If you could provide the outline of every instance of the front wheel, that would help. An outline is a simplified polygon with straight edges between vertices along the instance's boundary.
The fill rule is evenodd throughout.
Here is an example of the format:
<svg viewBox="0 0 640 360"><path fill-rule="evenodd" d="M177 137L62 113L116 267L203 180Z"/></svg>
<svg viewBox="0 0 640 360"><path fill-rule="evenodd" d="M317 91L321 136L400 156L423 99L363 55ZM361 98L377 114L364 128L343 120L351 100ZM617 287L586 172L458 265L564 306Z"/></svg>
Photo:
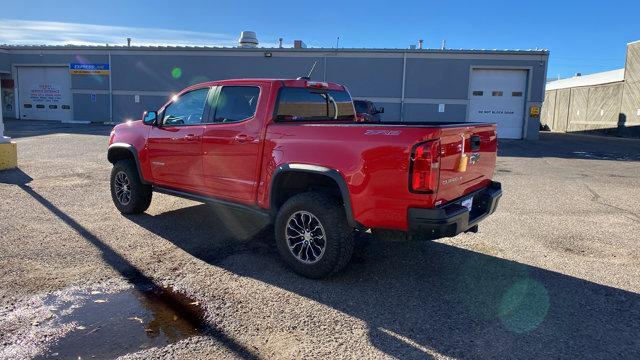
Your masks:
<svg viewBox="0 0 640 360"><path fill-rule="evenodd" d="M143 184L140 180L137 169L134 162L130 160L120 160L114 164L111 174L110 188L113 202L118 210L124 214L136 214L144 212L150 205L152 197L152 191L151 186Z"/></svg>
<svg viewBox="0 0 640 360"><path fill-rule="evenodd" d="M354 242L353 229L348 225L344 207L336 199L321 193L309 192L294 196L287 201L278 212L275 224L276 240L278 251L285 262L298 274L311 278L322 278L330 276L342 270L350 260L353 252Z"/></svg>

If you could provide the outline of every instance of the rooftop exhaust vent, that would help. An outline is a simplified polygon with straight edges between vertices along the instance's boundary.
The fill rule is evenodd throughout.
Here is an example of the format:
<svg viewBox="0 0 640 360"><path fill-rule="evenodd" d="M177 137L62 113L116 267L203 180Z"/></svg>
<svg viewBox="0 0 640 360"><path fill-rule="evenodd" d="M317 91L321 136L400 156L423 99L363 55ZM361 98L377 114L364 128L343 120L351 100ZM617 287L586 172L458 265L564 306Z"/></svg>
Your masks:
<svg viewBox="0 0 640 360"><path fill-rule="evenodd" d="M238 41L240 47L249 48L254 48L258 46L258 40L255 32L251 31L242 31L240 37Z"/></svg>

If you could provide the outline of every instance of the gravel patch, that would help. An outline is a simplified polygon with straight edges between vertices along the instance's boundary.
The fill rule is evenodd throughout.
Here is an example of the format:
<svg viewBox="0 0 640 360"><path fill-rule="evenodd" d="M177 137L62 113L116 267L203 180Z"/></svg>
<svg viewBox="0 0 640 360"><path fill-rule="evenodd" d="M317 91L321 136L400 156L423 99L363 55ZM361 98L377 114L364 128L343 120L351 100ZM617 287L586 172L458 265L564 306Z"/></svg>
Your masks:
<svg viewBox="0 0 640 360"><path fill-rule="evenodd" d="M168 345L131 353L123 358L490 358L640 358L640 350L640 196L640 164L633 155L587 157L583 154L640 154L640 141L541 133L541 141L502 141L495 179L503 183L504 195L497 212L480 225L480 232L434 242L391 243L374 241L363 234L351 264L335 278L317 281L302 278L289 271L278 258L269 229L254 229L255 219L191 201L155 194L150 210L139 216L121 216L112 205L108 188L110 165L106 160L108 127L81 126L47 130L46 124L7 122L8 135L17 134L20 170L0 173L0 348L0 358L30 357L43 352L68 329L47 325L56 321L38 299L75 287L86 289L105 283L123 283L140 277L160 287L169 287L199 302L206 310L207 333Z"/></svg>

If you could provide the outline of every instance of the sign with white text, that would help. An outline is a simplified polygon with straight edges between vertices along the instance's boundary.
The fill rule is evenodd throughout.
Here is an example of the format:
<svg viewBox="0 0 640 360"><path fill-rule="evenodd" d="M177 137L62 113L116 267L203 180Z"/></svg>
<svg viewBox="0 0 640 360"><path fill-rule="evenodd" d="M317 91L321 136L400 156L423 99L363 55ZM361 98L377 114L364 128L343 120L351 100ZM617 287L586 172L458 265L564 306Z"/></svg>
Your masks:
<svg viewBox="0 0 640 360"><path fill-rule="evenodd" d="M109 64L99 64L77 63L69 63L69 69L70 73L76 75L110 75L110 69Z"/></svg>

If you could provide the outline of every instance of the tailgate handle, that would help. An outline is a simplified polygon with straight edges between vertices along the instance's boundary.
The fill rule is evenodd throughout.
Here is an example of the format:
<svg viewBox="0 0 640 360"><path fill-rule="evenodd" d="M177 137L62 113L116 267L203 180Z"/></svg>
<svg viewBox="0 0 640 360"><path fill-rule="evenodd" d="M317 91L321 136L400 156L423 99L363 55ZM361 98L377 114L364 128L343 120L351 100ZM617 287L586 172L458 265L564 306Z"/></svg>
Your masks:
<svg viewBox="0 0 640 360"><path fill-rule="evenodd" d="M480 150L481 139L480 136L476 135L472 135L470 139L471 147L471 151L476 151Z"/></svg>

